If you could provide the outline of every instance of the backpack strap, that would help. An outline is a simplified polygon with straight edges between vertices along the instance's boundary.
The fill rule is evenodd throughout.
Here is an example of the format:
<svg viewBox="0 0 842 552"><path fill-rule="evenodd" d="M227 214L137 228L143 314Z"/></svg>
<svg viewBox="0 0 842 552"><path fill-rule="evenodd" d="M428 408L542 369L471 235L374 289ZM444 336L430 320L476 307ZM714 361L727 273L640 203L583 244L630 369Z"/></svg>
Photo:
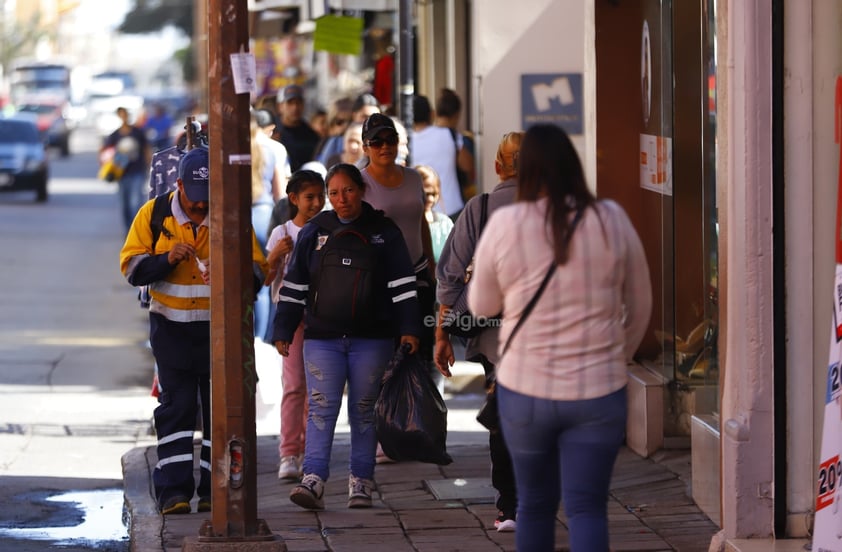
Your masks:
<svg viewBox="0 0 842 552"><path fill-rule="evenodd" d="M152 251L154 252L158 239L162 233L168 238L172 238L172 234L164 227L163 223L165 218L172 216L171 201L172 192L168 192L160 195L155 198L150 222L150 226L152 233Z"/></svg>
<svg viewBox="0 0 842 552"><path fill-rule="evenodd" d="M481 210L479 230L480 236L484 229L488 216L488 205L489 195L487 191L481 195Z"/></svg>

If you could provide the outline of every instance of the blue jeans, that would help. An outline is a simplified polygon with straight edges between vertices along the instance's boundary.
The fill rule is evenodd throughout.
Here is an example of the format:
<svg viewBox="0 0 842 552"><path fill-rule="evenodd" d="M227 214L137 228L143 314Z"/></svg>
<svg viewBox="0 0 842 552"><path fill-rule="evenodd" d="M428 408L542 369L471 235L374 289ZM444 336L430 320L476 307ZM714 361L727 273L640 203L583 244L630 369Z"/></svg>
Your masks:
<svg viewBox="0 0 842 552"><path fill-rule="evenodd" d="M263 286L258 293L254 308L254 336L263 339L270 325L270 318L271 304L270 291L267 286ZM273 205L262 203L252 205L251 212L252 224L255 236L262 251L266 254L266 246L268 239L268 230L270 222Z"/></svg>
<svg viewBox="0 0 842 552"><path fill-rule="evenodd" d="M136 214L140 207L147 201L148 177L144 172L125 173L118 183L118 191L122 218L127 232L130 227Z"/></svg>
<svg viewBox="0 0 842 552"><path fill-rule="evenodd" d="M351 434L350 473L358 478L373 479L377 441L374 409L381 387L383 373L395 350L394 339L339 338L335 339L305 339L303 350L309 409L307 423L303 470L305 474L315 474L326 481L329 476L329 466L336 423L346 382L348 386L347 408Z"/></svg>
<svg viewBox="0 0 842 552"><path fill-rule="evenodd" d="M518 551L533 552L553 551L556 517L561 496L569 524L570 548L572 552L608 552L607 502L611 475L616 457L624 438L627 414L627 397L625 388L600 398L574 401L556 401L526 396L505 388L497 382L498 403L503 433L513 460L518 499L516 543Z"/></svg>

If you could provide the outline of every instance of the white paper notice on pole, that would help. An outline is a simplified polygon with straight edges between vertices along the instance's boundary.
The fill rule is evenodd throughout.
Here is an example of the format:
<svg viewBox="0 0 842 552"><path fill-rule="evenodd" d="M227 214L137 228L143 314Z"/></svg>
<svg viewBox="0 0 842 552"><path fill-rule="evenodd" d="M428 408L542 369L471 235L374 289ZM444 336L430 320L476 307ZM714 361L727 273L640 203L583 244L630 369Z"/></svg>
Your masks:
<svg viewBox="0 0 842 552"><path fill-rule="evenodd" d="M256 93L256 62L253 53L232 53L230 54L232 73L234 82L235 94L252 93Z"/></svg>
<svg viewBox="0 0 842 552"><path fill-rule="evenodd" d="M842 297L842 207L842 128L840 124L842 112L842 77L837 77L835 95L835 116L830 119L836 123L835 136L840 149L837 201L835 244L836 250L836 266L833 296L833 319L831 323L829 356L827 366L825 404L822 433L822 439L817 481L816 510L812 548L813 552L842 552L842 492L839 488L842 481L842 386L840 380L840 365L842 361L842 332L840 332L840 301Z"/></svg>

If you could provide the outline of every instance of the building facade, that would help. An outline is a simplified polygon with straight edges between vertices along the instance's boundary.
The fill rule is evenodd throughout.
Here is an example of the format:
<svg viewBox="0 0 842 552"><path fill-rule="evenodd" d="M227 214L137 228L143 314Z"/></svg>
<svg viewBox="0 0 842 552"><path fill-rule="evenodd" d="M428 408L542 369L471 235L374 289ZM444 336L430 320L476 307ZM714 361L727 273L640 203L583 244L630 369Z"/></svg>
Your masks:
<svg viewBox="0 0 842 552"><path fill-rule="evenodd" d="M573 135L596 195L617 199L628 210L646 245L657 300L652 325L631 378L630 445L644 455L662 446L692 447L694 499L722 529L721 540L738 550L742 539L807 538L812 534L828 366L828 336L832 317L836 207L840 133L835 83L842 67L839 29L842 5L829 1L768 0L624 1L595 0L522 0L514 11L508 2L473 2L467 7L472 49L465 76L441 83L470 90L469 126L481 147L477 165L485 188L493 184L490 165L498 136L527 124L534 107L526 98L527 82L538 86L581 74L581 100L573 90L573 119L581 130Z"/></svg>

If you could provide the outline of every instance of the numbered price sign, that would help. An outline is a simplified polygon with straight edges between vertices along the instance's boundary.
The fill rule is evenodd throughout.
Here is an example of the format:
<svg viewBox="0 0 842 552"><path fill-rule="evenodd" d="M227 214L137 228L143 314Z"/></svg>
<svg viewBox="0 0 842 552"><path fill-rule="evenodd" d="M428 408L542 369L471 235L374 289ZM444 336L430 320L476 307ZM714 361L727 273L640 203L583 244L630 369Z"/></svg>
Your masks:
<svg viewBox="0 0 842 552"><path fill-rule="evenodd" d="M815 520L812 548L814 552L842 552L842 496L837 496L836 489L842 470L839 459L842 452L842 417L840 391L840 362L842 362L842 76L837 76L835 92L834 116L827 119L834 125L835 141L839 148L838 168L836 227L836 269L833 298L833 319L828 360L827 388L823 422Z"/></svg>
<svg viewBox="0 0 842 552"><path fill-rule="evenodd" d="M819 480L816 507L817 512L833 504L837 484L839 477L842 472L842 462L840 462L839 455L835 455L821 464L819 468Z"/></svg>
<svg viewBox="0 0 842 552"><path fill-rule="evenodd" d="M814 552L842 552L842 492L836 492L842 478L842 411L842 369L840 343L836 338L836 327L831 332L831 343L827 373L827 384L822 434L821 459L818 471L816 485L816 509L813 545Z"/></svg>

